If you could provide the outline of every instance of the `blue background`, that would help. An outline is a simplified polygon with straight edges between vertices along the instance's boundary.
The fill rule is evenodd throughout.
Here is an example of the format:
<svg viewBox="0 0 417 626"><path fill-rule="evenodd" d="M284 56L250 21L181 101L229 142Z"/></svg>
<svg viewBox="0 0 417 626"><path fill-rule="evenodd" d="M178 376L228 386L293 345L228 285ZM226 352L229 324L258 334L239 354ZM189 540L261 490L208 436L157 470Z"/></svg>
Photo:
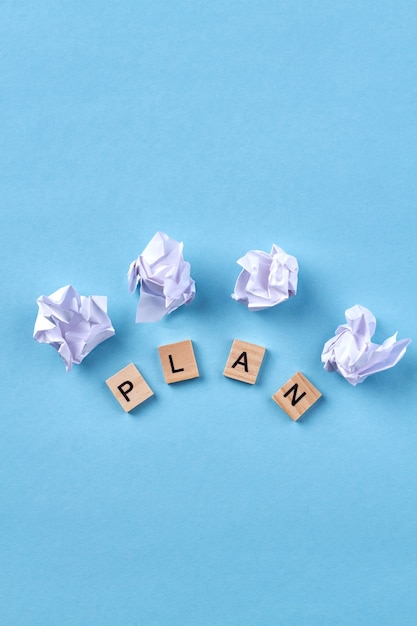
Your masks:
<svg viewBox="0 0 417 626"><path fill-rule="evenodd" d="M1 498L0 533L1 621L8 625L238 626L416 625L417 615L417 471L417 378L415 342L398 366L353 388L340 377L321 370L321 347L343 320L345 309L357 303L369 307L378 319L377 342L399 329L399 337L417 338L417 48L417 10L412 1L126 1L111 3L84 0L71 2L2 2L0 7L1 123L1 360L2 402L0 444ZM81 293L108 295L109 313L117 333L68 374L55 351L32 340L37 297L70 283ZM137 297L127 293L126 269L158 229L183 242L198 292L195 302L156 324L134 325ZM251 248L269 251L274 242L300 260L299 295L268 312L251 313L230 298L239 269L234 261ZM293 423L270 397L298 369L322 391L324 397L300 423ZM156 346L192 338L202 378L169 387L163 381ZM130 414L124 414L103 381L130 362L137 364L156 396ZM268 347L259 382L251 387L221 376L234 337Z"/></svg>

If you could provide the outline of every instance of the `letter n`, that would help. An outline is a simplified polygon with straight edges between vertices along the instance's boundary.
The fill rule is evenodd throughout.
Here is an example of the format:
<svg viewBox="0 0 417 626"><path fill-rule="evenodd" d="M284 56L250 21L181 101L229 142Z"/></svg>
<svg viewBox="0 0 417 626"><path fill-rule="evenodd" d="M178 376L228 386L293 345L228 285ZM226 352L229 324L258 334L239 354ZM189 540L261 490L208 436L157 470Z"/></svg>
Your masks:
<svg viewBox="0 0 417 626"><path fill-rule="evenodd" d="M302 392L297 398L298 387L298 383L294 383L294 384L284 395L285 399L292 391L293 393L293 397L292 395L291 402L292 406L294 406L306 395L306 391Z"/></svg>

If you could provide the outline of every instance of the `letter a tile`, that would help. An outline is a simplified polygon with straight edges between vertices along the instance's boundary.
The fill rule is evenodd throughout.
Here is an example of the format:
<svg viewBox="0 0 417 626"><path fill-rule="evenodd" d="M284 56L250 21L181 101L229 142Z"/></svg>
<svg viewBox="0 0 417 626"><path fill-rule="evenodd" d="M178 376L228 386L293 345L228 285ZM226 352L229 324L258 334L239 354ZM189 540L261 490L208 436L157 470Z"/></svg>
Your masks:
<svg viewBox="0 0 417 626"><path fill-rule="evenodd" d="M109 388L126 413L130 411L153 395L153 392L137 369L134 364L130 364L105 381Z"/></svg>
<svg viewBox="0 0 417 626"><path fill-rule="evenodd" d="M297 421L322 395L301 372L297 372L294 376L283 385L272 397L275 402L286 412L293 421Z"/></svg>
<svg viewBox="0 0 417 626"><path fill-rule="evenodd" d="M167 384L183 381L199 377L199 373L191 340L186 340L181 342L160 346L158 349L165 380Z"/></svg>
<svg viewBox="0 0 417 626"><path fill-rule="evenodd" d="M266 349L260 346L239 340L234 339L232 346L223 374L227 377L251 384L255 384L264 356Z"/></svg>

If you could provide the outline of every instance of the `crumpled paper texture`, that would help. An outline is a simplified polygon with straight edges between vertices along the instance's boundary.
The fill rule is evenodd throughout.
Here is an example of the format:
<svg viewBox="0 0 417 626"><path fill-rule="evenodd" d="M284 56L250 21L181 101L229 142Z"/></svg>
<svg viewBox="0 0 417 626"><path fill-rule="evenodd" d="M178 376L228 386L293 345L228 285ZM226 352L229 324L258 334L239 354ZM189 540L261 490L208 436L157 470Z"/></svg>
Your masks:
<svg viewBox="0 0 417 626"><path fill-rule="evenodd" d="M73 364L80 364L85 357L99 344L115 334L115 331L107 314L107 296L81 296L70 284L57 290L49 296L41 296L36 300L39 308L33 336L36 341L49 344L56 349L66 365L66 370L70 371Z"/></svg>
<svg viewBox="0 0 417 626"><path fill-rule="evenodd" d="M195 283L190 274L190 264L183 259L183 242L178 242L159 230L135 261L131 263L128 272L128 282L129 290L132 294L140 283L140 295L135 322L153 322L161 320L164 316L174 311L182 305L190 303L195 298Z"/></svg>
<svg viewBox="0 0 417 626"><path fill-rule="evenodd" d="M272 307L296 295L298 280L298 263L296 257L289 255L281 248L273 244L270 254L257 250L250 250L236 262L243 268L237 279L232 297L235 300L245 305L249 310L258 311Z"/></svg>
<svg viewBox="0 0 417 626"><path fill-rule="evenodd" d="M371 311L360 305L356 305L344 311L347 323L339 326L334 337L325 343L321 357L325 371L336 371L348 381L353 386L363 382L369 375L386 370L396 365L404 355L411 339L396 340L397 333L387 339L381 344L372 343L371 339L375 332L376 326L376 320Z"/></svg>

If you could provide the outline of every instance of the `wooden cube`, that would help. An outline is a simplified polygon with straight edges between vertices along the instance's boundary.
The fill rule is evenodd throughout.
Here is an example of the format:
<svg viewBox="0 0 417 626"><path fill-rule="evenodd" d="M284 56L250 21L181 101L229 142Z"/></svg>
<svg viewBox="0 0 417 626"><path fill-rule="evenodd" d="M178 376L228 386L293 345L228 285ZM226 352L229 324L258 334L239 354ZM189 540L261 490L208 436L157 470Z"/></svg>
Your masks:
<svg viewBox="0 0 417 626"><path fill-rule="evenodd" d="M275 402L289 415L292 420L297 421L322 395L301 372L298 372L283 385L272 397Z"/></svg>
<svg viewBox="0 0 417 626"><path fill-rule="evenodd" d="M260 346L239 340L234 339L232 346L224 371L224 376L251 384L255 384L261 365L266 349Z"/></svg>
<svg viewBox="0 0 417 626"><path fill-rule="evenodd" d="M126 413L130 411L153 395L153 392L137 369L134 364L130 364L105 381L109 388Z"/></svg>
<svg viewBox="0 0 417 626"><path fill-rule="evenodd" d="M165 380L167 384L183 381L199 377L199 373L191 339L179 342L161 346L158 349Z"/></svg>

